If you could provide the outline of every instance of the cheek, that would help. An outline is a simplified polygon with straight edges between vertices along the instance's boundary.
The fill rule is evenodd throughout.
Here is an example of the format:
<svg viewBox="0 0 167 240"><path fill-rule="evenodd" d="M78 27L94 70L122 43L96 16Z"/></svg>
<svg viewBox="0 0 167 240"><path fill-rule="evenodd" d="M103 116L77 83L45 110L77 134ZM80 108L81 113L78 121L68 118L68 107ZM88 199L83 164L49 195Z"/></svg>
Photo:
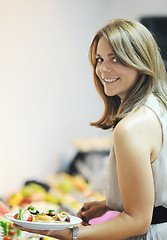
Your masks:
<svg viewBox="0 0 167 240"><path fill-rule="evenodd" d="M97 68L96 67L95 72L98 78L102 85L103 85L103 82L101 77L101 73L99 69Z"/></svg>
<svg viewBox="0 0 167 240"><path fill-rule="evenodd" d="M98 68L96 67L95 71L96 75L100 78L100 72Z"/></svg>
<svg viewBox="0 0 167 240"><path fill-rule="evenodd" d="M96 66L95 71L95 72L98 76L98 68Z"/></svg>

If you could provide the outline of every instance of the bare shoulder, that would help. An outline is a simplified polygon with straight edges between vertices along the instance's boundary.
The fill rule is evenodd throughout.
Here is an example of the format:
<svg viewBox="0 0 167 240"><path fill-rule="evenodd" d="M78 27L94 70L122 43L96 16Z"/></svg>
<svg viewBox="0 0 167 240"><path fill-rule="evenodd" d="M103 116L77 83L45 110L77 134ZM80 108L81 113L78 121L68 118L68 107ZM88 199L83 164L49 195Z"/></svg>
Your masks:
<svg viewBox="0 0 167 240"><path fill-rule="evenodd" d="M119 122L116 127L114 131L117 134L121 134L119 133L125 134L129 133L130 134L138 134L143 132L145 133L151 131L149 130L153 131L154 128L161 128L161 125L159 120L155 113L152 110L145 106L141 106L139 109L132 113L131 113Z"/></svg>
<svg viewBox="0 0 167 240"><path fill-rule="evenodd" d="M155 113L152 110L145 106L141 106L140 108L123 119L118 123L114 130L114 136L113 134L115 144L120 143L125 145L130 144L135 145L136 142L138 145L145 146L145 148L153 154L153 161L159 153L161 148L162 140L162 134L161 125L159 120Z"/></svg>

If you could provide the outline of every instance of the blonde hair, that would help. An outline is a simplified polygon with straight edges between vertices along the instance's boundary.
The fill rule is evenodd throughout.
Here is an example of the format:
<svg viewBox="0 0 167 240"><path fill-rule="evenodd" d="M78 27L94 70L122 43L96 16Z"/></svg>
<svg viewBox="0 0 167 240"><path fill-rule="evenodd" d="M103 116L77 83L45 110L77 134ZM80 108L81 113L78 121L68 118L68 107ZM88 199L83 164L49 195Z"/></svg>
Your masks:
<svg viewBox="0 0 167 240"><path fill-rule="evenodd" d="M89 59L93 68L93 74L95 86L98 92L102 98L104 103L104 112L101 118L96 122L90 124L103 129L114 128L118 122L122 119L129 113L135 109L141 106L146 100L149 94L152 93L159 99L163 106L167 109L167 95L166 72L165 67L158 48L157 44L152 35L148 30L148 29L138 22L124 19L118 19L111 22L97 32L91 44L89 51ZM100 80L96 74L96 54L97 46L99 39L103 36L107 40L113 52L115 57L119 62L125 66L130 67L140 72L139 78L136 85L129 93L126 99L121 103L119 96L108 96L104 93L104 89L102 84Z"/></svg>

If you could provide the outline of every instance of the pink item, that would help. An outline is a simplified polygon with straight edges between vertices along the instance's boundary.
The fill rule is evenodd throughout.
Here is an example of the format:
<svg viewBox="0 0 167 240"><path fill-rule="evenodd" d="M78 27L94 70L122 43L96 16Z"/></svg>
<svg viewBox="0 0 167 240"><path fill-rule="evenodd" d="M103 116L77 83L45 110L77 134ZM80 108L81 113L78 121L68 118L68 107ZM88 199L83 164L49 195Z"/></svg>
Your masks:
<svg viewBox="0 0 167 240"><path fill-rule="evenodd" d="M10 212L10 211L9 207L5 205L1 200L0 203L0 216L5 216L3 215Z"/></svg>
<svg viewBox="0 0 167 240"><path fill-rule="evenodd" d="M89 221L89 224L92 225L98 224L109 220L119 215L121 213L117 211L109 211L107 212L103 215L100 217L92 219Z"/></svg>

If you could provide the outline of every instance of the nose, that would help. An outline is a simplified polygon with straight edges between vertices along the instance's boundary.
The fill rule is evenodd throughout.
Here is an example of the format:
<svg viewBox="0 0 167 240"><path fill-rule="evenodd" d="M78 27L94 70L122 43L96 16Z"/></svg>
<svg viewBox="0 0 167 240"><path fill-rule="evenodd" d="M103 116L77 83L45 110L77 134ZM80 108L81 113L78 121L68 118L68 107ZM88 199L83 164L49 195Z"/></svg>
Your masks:
<svg viewBox="0 0 167 240"><path fill-rule="evenodd" d="M104 72L111 72L112 70L111 64L107 61L103 61L101 65L101 71Z"/></svg>

